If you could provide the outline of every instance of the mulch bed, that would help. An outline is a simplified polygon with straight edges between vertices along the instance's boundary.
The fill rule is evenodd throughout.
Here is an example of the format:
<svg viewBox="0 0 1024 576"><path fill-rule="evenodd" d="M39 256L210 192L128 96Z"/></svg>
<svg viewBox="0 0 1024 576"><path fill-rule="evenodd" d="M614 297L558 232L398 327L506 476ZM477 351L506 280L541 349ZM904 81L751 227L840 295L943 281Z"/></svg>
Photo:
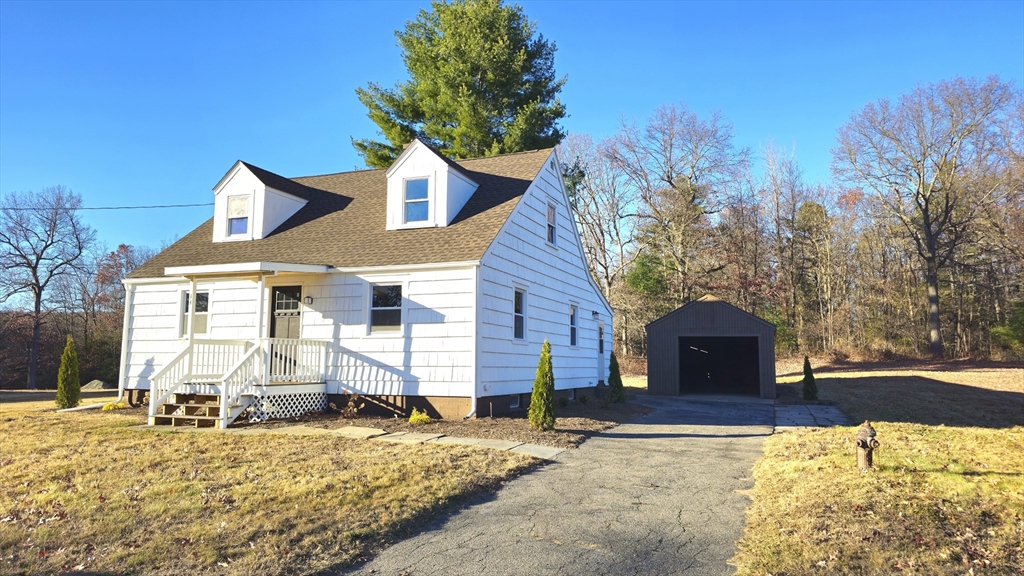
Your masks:
<svg viewBox="0 0 1024 576"><path fill-rule="evenodd" d="M274 428L298 425L328 429L355 426L384 429L388 432L417 432L462 437L493 439L528 443L567 449L577 447L594 434L649 413L652 408L632 403L607 404L594 400L586 404L575 402L564 408L556 407L556 425L554 431L538 431L531 428L524 412L513 416L475 418L466 420L436 420L429 424L412 425L404 418L357 415L353 418L346 418L337 412L312 413L298 417L255 423L236 421L231 427Z"/></svg>

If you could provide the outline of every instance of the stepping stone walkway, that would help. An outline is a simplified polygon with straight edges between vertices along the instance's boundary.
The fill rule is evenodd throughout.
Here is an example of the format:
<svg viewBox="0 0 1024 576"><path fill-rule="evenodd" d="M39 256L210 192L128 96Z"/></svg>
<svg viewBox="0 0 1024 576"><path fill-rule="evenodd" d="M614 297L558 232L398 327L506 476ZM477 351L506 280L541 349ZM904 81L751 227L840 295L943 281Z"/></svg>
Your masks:
<svg viewBox="0 0 1024 576"><path fill-rule="evenodd" d="M454 437L438 434L407 432L399 432L389 433L383 429L348 426L336 429L317 428L298 425L276 428L230 428L223 430L216 428L197 428L175 427L167 425L138 425L136 429L160 432L184 432L217 433L249 435L262 434L301 436L337 436L354 439L375 440L403 444L421 444L430 443L478 446L503 451L511 451L547 460L554 460L564 449L504 440Z"/></svg>

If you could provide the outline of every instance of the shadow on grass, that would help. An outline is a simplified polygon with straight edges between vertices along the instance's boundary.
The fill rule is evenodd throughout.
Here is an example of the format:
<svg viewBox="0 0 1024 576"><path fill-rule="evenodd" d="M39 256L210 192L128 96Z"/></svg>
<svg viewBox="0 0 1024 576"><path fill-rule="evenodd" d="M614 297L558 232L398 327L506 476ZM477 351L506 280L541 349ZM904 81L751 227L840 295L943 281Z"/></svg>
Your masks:
<svg viewBox="0 0 1024 576"><path fill-rule="evenodd" d="M1024 425L1024 392L995 390L974 386L948 383L920 376L864 376L860 377L828 378L822 377L817 379L820 400L834 404L855 421L866 420L966 427L978 427L998 429Z"/></svg>
<svg viewBox="0 0 1024 576"><path fill-rule="evenodd" d="M517 476L479 487L476 491L442 502L431 508L423 510L387 533L366 538L364 549L353 561L341 562L314 573L313 576L337 576L343 574L362 574L364 566L391 545L422 533L438 533L444 530L449 522L462 511L490 502L496 499L499 490L504 483L530 475L548 466L557 464L549 461L537 460L537 462Z"/></svg>

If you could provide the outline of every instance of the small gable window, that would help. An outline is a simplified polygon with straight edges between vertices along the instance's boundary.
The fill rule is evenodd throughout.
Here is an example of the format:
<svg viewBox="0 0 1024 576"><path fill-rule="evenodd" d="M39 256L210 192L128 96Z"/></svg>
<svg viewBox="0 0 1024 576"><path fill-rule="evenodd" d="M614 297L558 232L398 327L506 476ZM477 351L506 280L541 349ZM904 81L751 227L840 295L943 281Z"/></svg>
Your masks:
<svg viewBox="0 0 1024 576"><path fill-rule="evenodd" d="M405 223L427 221L429 209L428 190L429 179L421 178L419 179L410 179L405 181L404 202Z"/></svg>
<svg viewBox="0 0 1024 576"><path fill-rule="evenodd" d="M547 242L555 246L557 237L556 230L556 209L554 204L548 202L547 209Z"/></svg>
<svg viewBox="0 0 1024 576"><path fill-rule="evenodd" d="M402 285L373 285L372 290L371 315L371 332L399 331L401 327L402 297Z"/></svg>
<svg viewBox="0 0 1024 576"><path fill-rule="evenodd" d="M230 196L228 200L227 213L228 211L228 235L242 235L248 233L249 210L249 196Z"/></svg>

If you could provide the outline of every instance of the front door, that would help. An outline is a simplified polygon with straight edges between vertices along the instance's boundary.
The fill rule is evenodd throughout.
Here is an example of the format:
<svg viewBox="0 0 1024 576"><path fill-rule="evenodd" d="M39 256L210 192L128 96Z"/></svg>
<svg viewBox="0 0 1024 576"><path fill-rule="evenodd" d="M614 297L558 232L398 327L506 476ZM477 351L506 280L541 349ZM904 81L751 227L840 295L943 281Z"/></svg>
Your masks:
<svg viewBox="0 0 1024 576"><path fill-rule="evenodd" d="M283 338L298 339L300 335L300 314L301 286L272 287L272 310L270 332L270 338Z"/></svg>
<svg viewBox="0 0 1024 576"><path fill-rule="evenodd" d="M272 288L272 309L270 329L270 338L285 339L298 339L300 335L300 326L301 318L300 314L301 286L282 286ZM270 350L271 365L270 370L271 381L290 375L295 369L296 359L291 357L290 350L294 352L295 348L284 343L272 343Z"/></svg>

